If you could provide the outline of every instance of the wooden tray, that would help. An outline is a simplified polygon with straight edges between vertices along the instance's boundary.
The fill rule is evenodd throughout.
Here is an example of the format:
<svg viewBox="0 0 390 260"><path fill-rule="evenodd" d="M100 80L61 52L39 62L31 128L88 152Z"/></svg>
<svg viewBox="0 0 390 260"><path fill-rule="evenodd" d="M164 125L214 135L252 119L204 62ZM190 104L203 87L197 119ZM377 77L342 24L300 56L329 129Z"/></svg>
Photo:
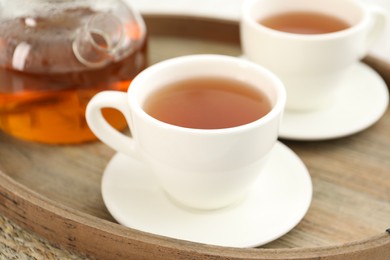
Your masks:
<svg viewBox="0 0 390 260"><path fill-rule="evenodd" d="M70 249L77 250L90 256L105 259L125 258L130 259L217 259L221 258L238 259L328 259L390 259L390 234L386 231L390 226L390 108L383 118L367 130L349 137L325 142L304 142L282 141L295 151L305 162L311 174L314 187L313 202L305 218L290 232L279 239L260 248L243 249L212 246L172 239L142 232L124 227L116 223L105 208L100 194L100 182L103 169L115 152L98 142L76 146L51 146L25 142L0 134L0 211L22 226ZM231 55L240 55L238 23L219 20L186 17L150 16L145 17L150 35L151 63L178 55L200 53L217 53ZM390 66L369 58L366 60L387 77L390 73Z"/></svg>

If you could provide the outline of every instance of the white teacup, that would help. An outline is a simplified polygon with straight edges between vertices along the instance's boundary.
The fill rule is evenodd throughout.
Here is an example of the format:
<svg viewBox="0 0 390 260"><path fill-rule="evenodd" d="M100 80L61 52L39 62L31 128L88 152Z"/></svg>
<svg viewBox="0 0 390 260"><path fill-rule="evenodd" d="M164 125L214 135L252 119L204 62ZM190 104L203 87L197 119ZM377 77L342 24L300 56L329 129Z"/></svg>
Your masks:
<svg viewBox="0 0 390 260"><path fill-rule="evenodd" d="M87 107L86 116L89 126L99 139L117 151L139 160L149 167L161 184L166 193L178 203L190 207L201 209L214 209L226 206L243 198L259 175L269 153L277 140L279 126L286 99L284 85L274 74L254 63L237 58L219 55L191 55L167 60L154 65L141 72L132 82L127 93L112 91L104 91L93 97ZM197 77L208 77L208 76L239 80L247 83L264 92L270 101L272 107L270 112L260 119L247 124L235 127L220 129L197 129L181 127L162 122L152 117L145 112L143 106L146 99L157 90L175 81ZM133 137L128 137L111 127L101 114L101 109L106 107L118 109L126 118Z"/></svg>
<svg viewBox="0 0 390 260"><path fill-rule="evenodd" d="M259 64L271 70L282 80L286 87L287 93L286 109L293 110L311 110L323 108L333 102L348 69L367 54L369 46L384 32L387 14L379 8L366 6L357 0L244 0L240 26L241 40L243 51L246 58ZM259 23L263 19L278 14L288 12L317 12L336 17L348 23L351 27L336 32L320 34L308 34L290 33L272 29Z"/></svg>

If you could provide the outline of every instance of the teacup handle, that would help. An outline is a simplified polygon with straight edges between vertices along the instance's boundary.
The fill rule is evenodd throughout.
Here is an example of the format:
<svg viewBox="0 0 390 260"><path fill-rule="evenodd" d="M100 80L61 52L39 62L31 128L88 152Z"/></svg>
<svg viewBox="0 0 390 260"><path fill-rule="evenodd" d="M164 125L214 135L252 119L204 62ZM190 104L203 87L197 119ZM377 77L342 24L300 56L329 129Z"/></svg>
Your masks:
<svg viewBox="0 0 390 260"><path fill-rule="evenodd" d="M102 113L102 108L112 108L121 112L124 116L130 129L132 128L131 121L132 123L131 116L126 93L118 91L102 91L94 96L87 105L86 112L86 119L89 126L92 131L102 142L119 152L137 159L140 159L140 155L137 151L133 138L126 136L111 126L105 119Z"/></svg>
<svg viewBox="0 0 390 260"><path fill-rule="evenodd" d="M388 16L385 10L382 8L378 6L370 5L366 5L370 12L373 17L372 27L371 27L367 37L366 41L365 50L364 48L363 53L362 57L366 55L367 51L383 34L386 28L388 20Z"/></svg>

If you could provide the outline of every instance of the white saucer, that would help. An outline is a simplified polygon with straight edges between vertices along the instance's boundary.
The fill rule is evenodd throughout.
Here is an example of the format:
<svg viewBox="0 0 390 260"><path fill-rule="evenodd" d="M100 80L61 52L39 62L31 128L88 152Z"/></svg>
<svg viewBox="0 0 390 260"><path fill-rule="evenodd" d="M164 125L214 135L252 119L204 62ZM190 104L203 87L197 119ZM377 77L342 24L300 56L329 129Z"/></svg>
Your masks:
<svg viewBox="0 0 390 260"><path fill-rule="evenodd" d="M352 135L365 129L372 125L380 119L386 111L389 101L389 95L387 87L382 78L370 67L362 63L359 63L352 68L349 75L346 79L342 92L340 89L340 96L332 106L327 108L311 112L299 112L285 111L279 135L280 138L295 140L323 140L343 137L348 135Z"/></svg>
<svg viewBox="0 0 390 260"><path fill-rule="evenodd" d="M234 247L254 247L267 243L280 237L295 227L307 212L312 198L312 185L310 176L305 166L295 153L281 143L277 143L270 156L270 160L249 196L241 202L224 209L211 211L205 211L185 209L175 205L168 199L152 175L146 170L142 164L122 154L117 153L106 167L102 181L102 195L107 208L112 215L120 224L146 232L178 239L214 245Z"/></svg>

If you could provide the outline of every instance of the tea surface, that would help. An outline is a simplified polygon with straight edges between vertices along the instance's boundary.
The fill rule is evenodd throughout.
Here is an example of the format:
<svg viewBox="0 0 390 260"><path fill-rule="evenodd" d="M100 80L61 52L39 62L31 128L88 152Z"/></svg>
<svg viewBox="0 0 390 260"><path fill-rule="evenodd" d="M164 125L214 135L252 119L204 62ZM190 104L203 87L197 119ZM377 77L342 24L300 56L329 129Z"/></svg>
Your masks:
<svg viewBox="0 0 390 260"><path fill-rule="evenodd" d="M144 109L148 114L157 119L166 123L183 127L199 129L217 129L234 127L250 123L259 119L268 113L271 109L271 104L267 97L262 93L253 87L242 82L230 79L218 78L195 78L176 82L157 91L150 96L145 102Z"/></svg>
<svg viewBox="0 0 390 260"><path fill-rule="evenodd" d="M269 17L261 20L258 22L261 24L272 29L285 32L299 34L322 34L335 32L343 30L349 28L350 26L347 22L337 17L325 14L314 12L288 12L275 15Z"/></svg>

